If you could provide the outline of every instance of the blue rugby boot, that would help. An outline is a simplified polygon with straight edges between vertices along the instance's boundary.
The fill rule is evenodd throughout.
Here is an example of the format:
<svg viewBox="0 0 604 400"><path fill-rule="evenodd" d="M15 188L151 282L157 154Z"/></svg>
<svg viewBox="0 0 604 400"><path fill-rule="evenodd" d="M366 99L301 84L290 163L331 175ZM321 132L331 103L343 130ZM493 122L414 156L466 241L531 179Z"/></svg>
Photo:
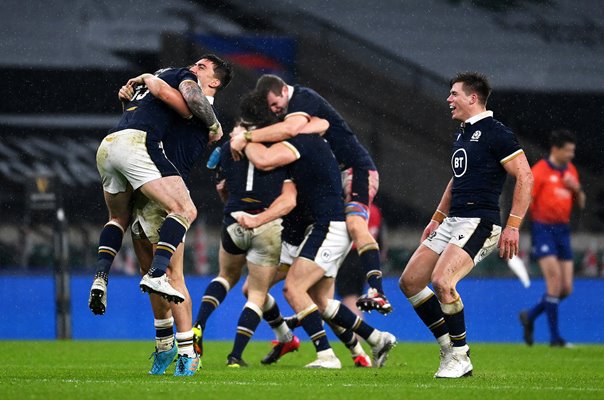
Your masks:
<svg viewBox="0 0 604 400"><path fill-rule="evenodd" d="M200 356L197 354L195 354L195 357L191 358L186 355L178 355L174 376L191 376L196 373L200 366Z"/></svg>
<svg viewBox="0 0 604 400"><path fill-rule="evenodd" d="M175 344L171 349L164 351L160 352L156 351L152 354L150 358L153 357L153 364L149 374L154 375L163 375L167 369L174 359L177 353L177 347Z"/></svg>

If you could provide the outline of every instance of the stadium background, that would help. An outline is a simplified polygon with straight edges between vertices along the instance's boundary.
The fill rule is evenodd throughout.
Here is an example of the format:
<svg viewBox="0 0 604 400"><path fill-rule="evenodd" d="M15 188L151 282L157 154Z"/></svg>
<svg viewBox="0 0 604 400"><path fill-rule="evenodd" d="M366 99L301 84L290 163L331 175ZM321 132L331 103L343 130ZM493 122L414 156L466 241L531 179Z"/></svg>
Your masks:
<svg viewBox="0 0 604 400"><path fill-rule="evenodd" d="M150 313L144 297L137 292L133 254L127 241L115 266L109 289L109 314L99 321L86 308L87 289L92 275L99 229L107 218L93 156L99 141L121 114L116 89L130 77L168 65L185 65L206 51L216 53L235 63L236 78L216 102L226 133L233 124L240 95L252 88L258 75L269 72L316 89L340 110L377 161L382 185L376 201L382 209L387 226L388 259L385 268L399 316L389 321L408 340L429 340L414 328L415 319L396 288L396 279L415 245L449 178L450 133L455 128L447 109L448 78L460 70L478 70L489 75L495 90L488 107L516 132L532 164L547 153L546 138L551 129L566 127L576 131L579 139L576 161L587 193L587 209L573 220L578 292L562 306L562 324L576 334L568 340L602 342L603 318L588 313L588 304L599 304L597 294L602 292L601 273L603 253L604 185L601 179L604 114L604 10L597 1L529 0L490 2L485 0L333 1L186 1L182 0L78 1L5 0L1 16L0 68L3 80L0 90L0 207L0 300L8 305L0 318L0 338L33 338L30 327L34 324L40 328L35 337L54 338L53 270L59 262L56 250L64 246L63 267L71 272L73 338L137 338L145 326L148 338ZM479 340L517 341L520 329L509 329L519 307L530 304L544 291L536 265L526 258L530 243L526 224L522 233L522 246L534 283L528 290L523 289L503 262L493 255L474 271L463 298L477 292L482 303L507 298L506 318L491 321L486 313L475 316ZM215 272L221 206L213 187L213 179L201 160L189 185L200 216L189 235L186 267L196 308L207 278ZM66 242L57 244L55 212L32 211L32 191L40 191L39 178L52 180L66 216ZM233 329L225 329L223 339L230 339ZM509 183L504 198L509 200ZM238 298L231 307L239 308Z"/></svg>

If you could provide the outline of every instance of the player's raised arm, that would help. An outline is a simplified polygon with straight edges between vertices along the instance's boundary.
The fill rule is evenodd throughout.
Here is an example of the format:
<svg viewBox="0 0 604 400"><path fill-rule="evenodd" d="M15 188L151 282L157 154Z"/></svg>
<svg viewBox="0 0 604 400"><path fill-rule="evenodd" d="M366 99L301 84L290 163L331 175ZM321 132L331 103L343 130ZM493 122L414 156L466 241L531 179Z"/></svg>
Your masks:
<svg viewBox="0 0 604 400"><path fill-rule="evenodd" d="M191 118L192 114L180 92L172 87L162 79L150 73L145 73L129 80L126 87L134 87L135 85L144 84L152 95L167 104L172 108L180 115L185 118Z"/></svg>
<svg viewBox="0 0 604 400"><path fill-rule="evenodd" d="M328 130L330 125L326 119L312 116L308 123L304 125L301 129L301 133L310 133L312 134L317 133L322 135Z"/></svg>
<svg viewBox="0 0 604 400"><path fill-rule="evenodd" d="M210 103L197 83L191 80L183 80L179 86L179 90L192 113L203 121L210 131L210 135L219 138L223 136L222 128L216 116ZM214 141L219 139L214 139Z"/></svg>
<svg viewBox="0 0 604 400"><path fill-rule="evenodd" d="M242 151L245 147L247 143L265 143L282 141L295 136L300 133L310 120L310 116L303 113L296 113L288 117L283 121L252 131L247 131L242 135L235 135L231 140L231 148L235 151Z"/></svg>

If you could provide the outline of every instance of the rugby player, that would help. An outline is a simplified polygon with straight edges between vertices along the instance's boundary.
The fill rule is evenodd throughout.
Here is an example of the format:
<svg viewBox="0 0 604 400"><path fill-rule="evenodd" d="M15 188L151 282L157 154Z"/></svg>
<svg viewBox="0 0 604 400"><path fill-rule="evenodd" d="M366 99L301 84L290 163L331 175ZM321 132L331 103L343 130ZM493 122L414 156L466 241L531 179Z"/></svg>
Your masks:
<svg viewBox="0 0 604 400"><path fill-rule="evenodd" d="M379 176L375 165L368 152L360 143L346 122L330 103L313 90L299 85L291 86L275 75L264 75L257 80L256 92L265 97L267 104L274 113L284 118L283 122L245 133L243 136L235 135L230 146L236 151L241 151L247 142L278 142L298 135L310 116L316 116L327 120L331 126L323 136L330 146L341 169L345 200L346 225L358 252L370 288L367 294L358 299L357 306L364 311L376 310L384 315L391 312L392 308L383 291L380 255L377 242L370 233L368 227L369 207L379 188Z"/></svg>
<svg viewBox="0 0 604 400"><path fill-rule="evenodd" d="M152 96L144 85L140 85L128 103L119 122L102 141L97 152L97 167L101 176L105 200L109 213L109 220L100 235L96 268L97 276L106 281L111 264L120 248L125 230L131 219L131 203L133 191L139 190L147 197L159 203L168 214L161 227L160 239L149 271L140 282L141 290L151 293L158 293L169 301L177 303L185 300L184 295L172 287L165 272L173 253L197 215L197 211L189 195L185 184L177 169L167 158L162 148L162 141L172 125L183 118L159 98ZM169 69L160 75L172 88L178 88L192 113L199 118L212 134L221 137L222 130L211 106L198 84L195 72L200 69L201 61L191 68Z"/></svg>
<svg viewBox="0 0 604 400"><path fill-rule="evenodd" d="M304 329L311 339L317 352L317 359L305 366L309 368L341 368L341 363L331 348L322 325L322 317L346 329L352 329L371 344L374 357L374 364L378 367L384 365L389 352L397 342L392 334L379 331L368 325L338 301L332 299L334 279L341 262L350 249L352 243L346 227L341 179L337 161L328 144L320 135L312 134L298 135L268 147L259 143L253 143L250 135L244 134L245 145L243 149L249 160L259 169L268 171L288 164L298 192L298 201L310 215L313 220L312 228L307 232L285 280L284 295L296 313ZM260 92L259 97L264 100L264 94ZM304 119L309 120L310 116L305 114ZM256 131L247 131L255 135Z"/></svg>
<svg viewBox="0 0 604 400"><path fill-rule="evenodd" d="M423 232L420 245L412 256L403 272L399 283L401 289L422 321L430 330L440 345L440 365L434 377L441 378L458 378L472 375L473 368L467 343L464 305L455 287L470 271L498 246L500 258L509 259L518 253L519 227L530 203L533 178L526 157L513 132L503 124L493 118L493 112L485 109L491 90L488 80L483 75L476 73L461 73L451 80L450 93L447 99L453 119L461 122L461 129L455 133L451 161L453 176L446 187L436 211ZM502 232L499 205L499 199L503 185L508 174L516 178L511 211ZM431 282L436 294L427 286Z"/></svg>

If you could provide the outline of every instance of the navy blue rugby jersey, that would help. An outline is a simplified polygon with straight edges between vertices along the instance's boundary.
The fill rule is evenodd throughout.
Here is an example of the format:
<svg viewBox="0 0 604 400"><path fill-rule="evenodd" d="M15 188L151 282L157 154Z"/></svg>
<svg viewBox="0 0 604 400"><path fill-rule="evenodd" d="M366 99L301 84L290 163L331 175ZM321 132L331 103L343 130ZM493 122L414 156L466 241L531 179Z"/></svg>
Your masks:
<svg viewBox="0 0 604 400"><path fill-rule="evenodd" d="M140 85L135 88L136 90L132 100L126 103L124 112L119 122L109 133L127 129L136 129L147 132L147 142L151 141L158 142L162 140L169 130L172 124L182 118L165 103L151 95L145 85ZM177 68L162 70L158 76L175 89L178 89L180 83L186 80L191 80L197 83L197 77L186 68Z"/></svg>
<svg viewBox="0 0 604 400"><path fill-rule="evenodd" d="M375 164L367 151L359 141L352 131L347 123L328 101L313 90L299 85L295 85L292 97L289 102L288 106L287 115L297 113L301 113L322 118L328 121L331 126L323 136L330 146L339 164L342 169L353 167L371 170L376 170Z"/></svg>
<svg viewBox="0 0 604 400"><path fill-rule="evenodd" d="M282 241L283 241L295 246L299 246L304 240L307 227L313 224L313 220L308 212L308 208L303 204L300 203L300 199L298 199L297 206L289 213L283 217L283 222Z"/></svg>
<svg viewBox="0 0 604 400"><path fill-rule="evenodd" d="M298 194L299 204L304 205L306 211L315 222L345 221L342 184L340 172L335 157L326 141L320 136L316 134L302 134L283 142L299 154L299 158L294 162L290 164L291 175L296 186Z"/></svg>
<svg viewBox="0 0 604 400"><path fill-rule="evenodd" d="M162 142L166 156L174 165L178 170L185 182L188 178L191 170L195 164L201 157L206 150L209 139L209 130L198 118L194 117L188 120L182 119L175 123L164 137Z"/></svg>
<svg viewBox="0 0 604 400"><path fill-rule="evenodd" d="M451 164L453 172L452 198L449 216L466 217L479 217L500 225L499 199L507 174L503 165L523 152L513 132L499 121L495 120L491 115L472 124L466 123L464 128L456 134L453 149Z"/></svg>
<svg viewBox="0 0 604 400"><path fill-rule="evenodd" d="M223 176L226 180L226 186L228 193L228 199L224 209L224 214L227 219L231 219L230 213L236 211L259 212L269 207L272 202L281 194L284 181L288 179L288 172L286 168L279 168L269 171L263 171L256 169L252 163L246 159L237 161L233 160L230 149L230 142L228 141L222 145L221 156L219 167Z"/></svg>

